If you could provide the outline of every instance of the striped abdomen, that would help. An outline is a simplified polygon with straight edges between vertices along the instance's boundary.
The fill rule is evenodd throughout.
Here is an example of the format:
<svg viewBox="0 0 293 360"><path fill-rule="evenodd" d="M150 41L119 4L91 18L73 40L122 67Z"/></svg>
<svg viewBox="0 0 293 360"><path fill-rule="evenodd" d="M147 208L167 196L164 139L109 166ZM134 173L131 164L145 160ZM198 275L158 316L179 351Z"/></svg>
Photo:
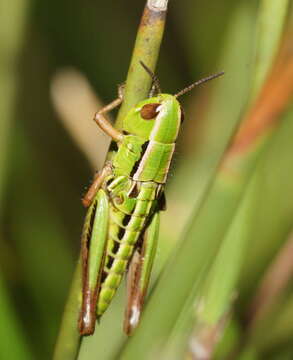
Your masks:
<svg viewBox="0 0 293 360"><path fill-rule="evenodd" d="M136 182L124 176L120 176L113 179L107 180L107 190L111 199L109 219L109 227L107 247L100 288L97 305L97 315L100 316L105 312L115 294L118 287L127 268L130 259L136 246L137 246L145 227L157 206L157 200L161 194L162 186L154 182Z"/></svg>

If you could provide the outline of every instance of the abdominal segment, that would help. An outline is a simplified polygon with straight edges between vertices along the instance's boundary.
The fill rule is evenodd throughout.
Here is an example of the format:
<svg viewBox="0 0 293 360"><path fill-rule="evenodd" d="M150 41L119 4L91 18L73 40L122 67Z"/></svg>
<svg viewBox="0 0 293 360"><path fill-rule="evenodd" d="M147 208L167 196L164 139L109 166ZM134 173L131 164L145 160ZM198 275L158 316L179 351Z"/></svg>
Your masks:
<svg viewBox="0 0 293 360"><path fill-rule="evenodd" d="M157 207L158 190L161 190L161 186L154 182L144 182L136 183L131 180L120 177L120 182L116 179L109 185L108 190L111 199L108 237L107 246L100 287L97 304L97 315L101 316L108 307L120 283L135 249L141 240L146 226ZM125 183L121 191L121 181ZM125 182L123 181L127 181L127 187Z"/></svg>

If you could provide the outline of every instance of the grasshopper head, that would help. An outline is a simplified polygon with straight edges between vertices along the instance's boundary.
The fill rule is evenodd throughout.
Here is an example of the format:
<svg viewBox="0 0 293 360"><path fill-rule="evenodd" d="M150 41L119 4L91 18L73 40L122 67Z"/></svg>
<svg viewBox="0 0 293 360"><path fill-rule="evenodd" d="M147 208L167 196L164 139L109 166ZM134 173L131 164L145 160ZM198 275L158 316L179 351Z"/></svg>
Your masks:
<svg viewBox="0 0 293 360"><path fill-rule="evenodd" d="M129 112L125 118L123 125L123 129L124 131L140 137L147 140L152 140L166 144L175 142L178 135L178 133L183 117L182 109L176 97L168 94L159 94L158 96L150 98L140 102L132 109Z"/></svg>

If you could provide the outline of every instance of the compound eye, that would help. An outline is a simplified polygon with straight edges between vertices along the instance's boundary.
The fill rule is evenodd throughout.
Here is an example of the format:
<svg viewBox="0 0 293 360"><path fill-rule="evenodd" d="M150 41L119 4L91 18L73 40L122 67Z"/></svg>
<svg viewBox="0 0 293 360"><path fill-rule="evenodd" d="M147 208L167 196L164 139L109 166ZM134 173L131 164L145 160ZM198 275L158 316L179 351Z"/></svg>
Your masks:
<svg viewBox="0 0 293 360"><path fill-rule="evenodd" d="M140 114L143 119L148 120L154 119L157 115L158 114L157 109L160 105L159 103L151 103L143 106L140 111Z"/></svg>

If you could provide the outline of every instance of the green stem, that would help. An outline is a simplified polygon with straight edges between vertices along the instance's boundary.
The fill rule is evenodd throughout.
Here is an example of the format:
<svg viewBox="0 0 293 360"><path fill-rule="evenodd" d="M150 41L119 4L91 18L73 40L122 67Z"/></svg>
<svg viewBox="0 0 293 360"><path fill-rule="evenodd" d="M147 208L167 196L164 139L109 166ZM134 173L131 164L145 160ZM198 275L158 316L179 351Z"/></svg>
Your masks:
<svg viewBox="0 0 293 360"><path fill-rule="evenodd" d="M70 360L75 359L78 352L79 347L80 343L80 338L77 325L79 313L80 304L81 284L81 262L79 261L77 265L69 295L65 308L57 341L55 347L53 358L55 360Z"/></svg>
<svg viewBox="0 0 293 360"><path fill-rule="evenodd" d="M124 93L124 100L120 110L115 124L117 128L121 128L122 120L129 109L139 101L147 97L151 84L151 78L141 66L139 61L143 61L151 70L155 69L164 29L168 0L148 0L143 13L136 40L126 82ZM54 353L53 360L72 360L76 358L78 354L80 346L83 342L78 333L77 327L80 305L81 283L81 267L78 266L75 274L70 292L65 309L61 326ZM120 341L117 341L117 346L120 346ZM114 340L112 346L116 346ZM97 355L95 351L93 358Z"/></svg>
<svg viewBox="0 0 293 360"><path fill-rule="evenodd" d="M138 31L126 82L126 85L124 93L124 100L119 112L116 122L116 127L121 128L123 119L131 107L132 108L138 101L145 99L148 95L152 79L142 67L139 62L142 61L154 72L157 61L164 30L168 0L148 0L144 11Z"/></svg>

